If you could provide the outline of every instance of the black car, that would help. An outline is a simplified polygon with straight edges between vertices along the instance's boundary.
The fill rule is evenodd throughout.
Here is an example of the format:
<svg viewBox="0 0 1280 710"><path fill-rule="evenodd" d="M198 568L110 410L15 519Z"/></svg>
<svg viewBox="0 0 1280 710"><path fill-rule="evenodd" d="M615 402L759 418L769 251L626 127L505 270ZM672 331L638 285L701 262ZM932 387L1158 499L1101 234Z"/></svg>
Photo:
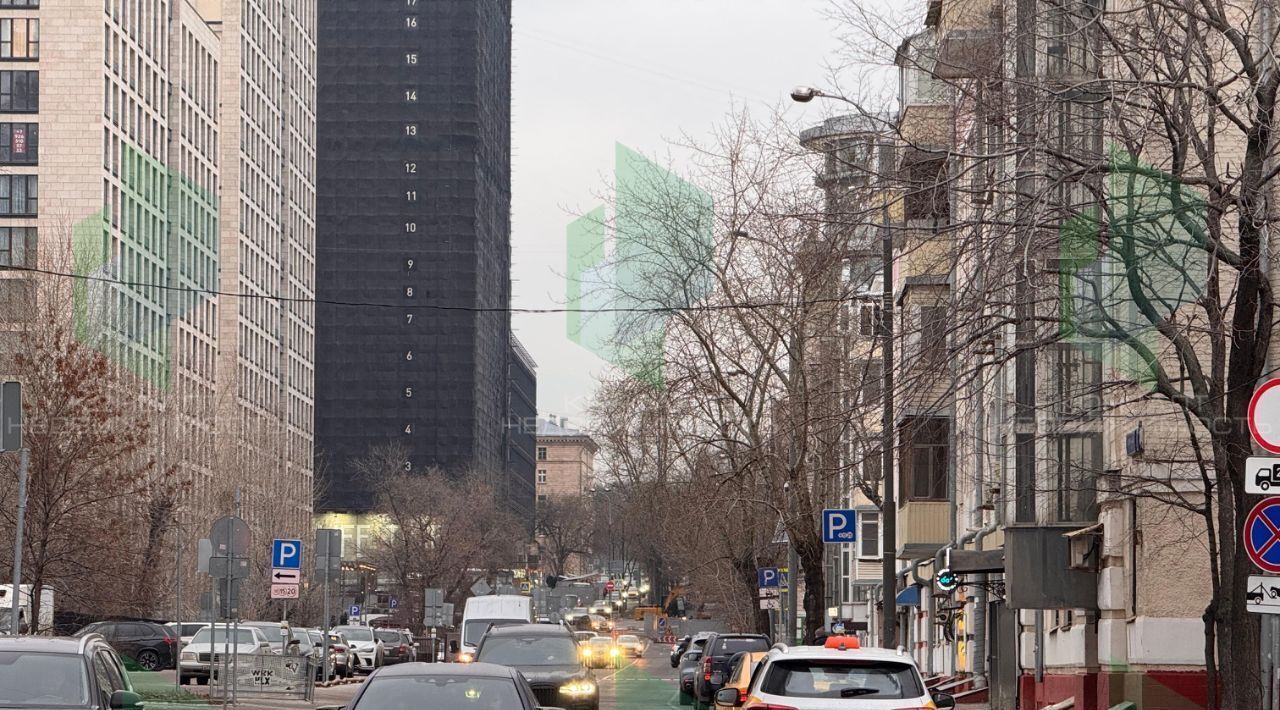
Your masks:
<svg viewBox="0 0 1280 710"><path fill-rule="evenodd" d="M593 677L579 654L579 647L572 632L564 627L534 624L524 624L491 629L482 639L476 653L476 661L507 666L518 670L529 682L541 706L565 708L569 710L597 710L599 706L597 687Z"/></svg>
<svg viewBox="0 0 1280 710"><path fill-rule="evenodd" d="M175 668L179 639L171 629L159 623L128 620L111 620L91 623L75 633L76 637L92 634L100 634L130 664L143 671L156 671Z"/></svg>
<svg viewBox="0 0 1280 710"><path fill-rule="evenodd" d="M700 661L700 670L694 676L694 699L696 707L711 706L716 692L725 684L729 661L738 653L769 650L771 643L766 636L755 634L727 633L711 633L706 638L703 655Z"/></svg>
<svg viewBox="0 0 1280 710"><path fill-rule="evenodd" d="M688 651L695 649L701 649L705 643L711 632L700 632L693 635L686 635L679 640L673 648L670 658L671 667L676 668L681 664L681 660Z"/></svg>
<svg viewBox="0 0 1280 710"><path fill-rule="evenodd" d="M397 710L404 708L465 708L469 710L536 710L540 707L528 683L516 669L485 663L457 664L431 664L414 662L379 668L370 674L353 699L344 706L326 706L318 710Z"/></svg>
<svg viewBox="0 0 1280 710"><path fill-rule="evenodd" d="M374 629L375 637L384 643L384 665L391 665L416 660L416 656L412 638L405 631L393 629Z"/></svg>
<svg viewBox="0 0 1280 710"><path fill-rule="evenodd" d="M0 708L58 708L70 710L143 710L142 699L133 689L120 657L101 635L87 634L77 638L0 637Z"/></svg>

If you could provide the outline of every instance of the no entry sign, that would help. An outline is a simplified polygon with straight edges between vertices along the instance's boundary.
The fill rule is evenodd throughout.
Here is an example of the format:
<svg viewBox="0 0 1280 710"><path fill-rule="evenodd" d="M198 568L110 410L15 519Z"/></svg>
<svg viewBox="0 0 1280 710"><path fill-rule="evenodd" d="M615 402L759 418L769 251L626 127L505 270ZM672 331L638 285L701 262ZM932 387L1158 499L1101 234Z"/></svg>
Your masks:
<svg viewBox="0 0 1280 710"><path fill-rule="evenodd" d="M1280 496L1272 496L1255 505L1245 520L1243 528L1243 540L1246 551L1252 561L1262 570L1275 574L1280 574Z"/></svg>
<svg viewBox="0 0 1280 710"><path fill-rule="evenodd" d="M1280 453L1280 378L1273 378L1261 385L1253 394L1248 408L1248 424L1252 436L1259 446L1271 453Z"/></svg>

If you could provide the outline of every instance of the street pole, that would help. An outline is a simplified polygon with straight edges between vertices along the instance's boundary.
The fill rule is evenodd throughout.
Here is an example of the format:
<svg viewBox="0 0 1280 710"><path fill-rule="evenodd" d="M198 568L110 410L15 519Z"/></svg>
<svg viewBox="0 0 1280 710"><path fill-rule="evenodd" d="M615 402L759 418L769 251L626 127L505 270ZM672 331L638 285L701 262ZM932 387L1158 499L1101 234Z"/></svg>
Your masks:
<svg viewBox="0 0 1280 710"><path fill-rule="evenodd" d="M327 682L329 678L330 668L329 640L330 628L330 596L329 583L331 572L326 558L325 567L323 573L322 591L323 597L323 621L324 637L322 641L322 679Z"/></svg>
<svg viewBox="0 0 1280 710"><path fill-rule="evenodd" d="M175 611L174 622L177 635L176 646L179 660L182 652L181 641L182 633L181 618L182 614L181 601L181 545L182 539L181 532L177 525L176 515L174 519L175 525ZM175 689L181 693L182 687L181 662L176 660L175 681Z"/></svg>
<svg viewBox="0 0 1280 710"><path fill-rule="evenodd" d="M896 614L896 504L893 473L894 435L894 386L893 305L893 246L888 197L886 193L882 198L882 309L881 316L883 396L881 441L882 453L882 479L884 483L882 514L882 616L881 647L897 648Z"/></svg>
<svg viewBox="0 0 1280 710"><path fill-rule="evenodd" d="M20 590L22 571L22 559L25 517L27 502L27 486L29 453L27 448L21 448L20 453L17 517L15 534L10 626L12 635L16 636L20 634L20 619L21 609ZM34 611L37 607L37 603L33 599L32 607Z"/></svg>
<svg viewBox="0 0 1280 710"><path fill-rule="evenodd" d="M798 552L794 543L788 535L788 585L786 638L785 643L792 645L796 643L796 631L798 626L798 587L799 571Z"/></svg>

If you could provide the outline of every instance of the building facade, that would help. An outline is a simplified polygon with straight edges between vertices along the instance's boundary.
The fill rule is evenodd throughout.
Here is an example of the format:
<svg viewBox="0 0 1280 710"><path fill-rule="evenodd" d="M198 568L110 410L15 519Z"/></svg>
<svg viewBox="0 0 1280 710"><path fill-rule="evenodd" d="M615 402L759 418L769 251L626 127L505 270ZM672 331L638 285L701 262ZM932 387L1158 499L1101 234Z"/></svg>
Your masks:
<svg viewBox="0 0 1280 710"><path fill-rule="evenodd" d="M590 492L594 483L595 454L600 450L594 439L582 431L568 426L567 419L550 416L537 420L536 467L536 480L537 500L541 502L554 498L582 497Z"/></svg>
<svg viewBox="0 0 1280 710"><path fill-rule="evenodd" d="M536 364L521 342L512 336L509 365L507 447L507 470L500 489L508 510L520 519L533 523L536 497L536 443L537 431Z"/></svg>
<svg viewBox="0 0 1280 710"><path fill-rule="evenodd" d="M355 478L351 463L374 447L396 441L407 449L406 470L474 470L495 478L507 474L510 348L510 140L511 0L453 0L409 5L338 0L323 0L320 5L319 242L318 247L319 295L323 301L381 304L376 308L321 305L318 334L318 449L330 474L320 505L324 510L369 510L373 497Z"/></svg>

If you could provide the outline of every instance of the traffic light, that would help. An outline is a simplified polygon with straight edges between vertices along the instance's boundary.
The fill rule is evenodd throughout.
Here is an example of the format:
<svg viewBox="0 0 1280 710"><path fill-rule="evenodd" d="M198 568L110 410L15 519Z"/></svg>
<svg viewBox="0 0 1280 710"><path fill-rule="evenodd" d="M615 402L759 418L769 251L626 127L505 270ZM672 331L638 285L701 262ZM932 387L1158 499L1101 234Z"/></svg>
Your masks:
<svg viewBox="0 0 1280 710"><path fill-rule="evenodd" d="M938 571L934 581L935 585L940 591L949 592L953 591L961 584L962 580L958 574L949 569L944 568Z"/></svg>
<svg viewBox="0 0 1280 710"><path fill-rule="evenodd" d="M546 586L550 589L554 589L560 581L560 577L553 575L546 575L545 580Z"/></svg>

